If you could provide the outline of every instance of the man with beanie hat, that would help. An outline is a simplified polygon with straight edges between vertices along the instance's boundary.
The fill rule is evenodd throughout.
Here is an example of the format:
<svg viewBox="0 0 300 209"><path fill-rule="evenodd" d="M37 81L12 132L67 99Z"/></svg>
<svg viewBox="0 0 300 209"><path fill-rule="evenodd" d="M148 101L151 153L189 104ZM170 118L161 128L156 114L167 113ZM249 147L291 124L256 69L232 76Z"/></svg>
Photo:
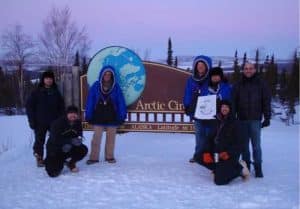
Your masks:
<svg viewBox="0 0 300 209"><path fill-rule="evenodd" d="M192 75L188 79L186 84L184 97L183 102L185 110L185 113L193 119L194 119L195 135L196 142L195 151L193 156L190 160L191 163L195 162L195 156L202 152L206 139L203 135L203 125L200 120L194 118L194 115L198 96L200 96L203 90L207 88L208 84L208 78L209 72L212 66L212 61L210 57L202 55L195 57L193 64L193 70Z"/></svg>
<svg viewBox="0 0 300 209"><path fill-rule="evenodd" d="M82 143L82 130L81 121L78 114L78 108L75 106L69 106L66 110L66 114L58 119L52 123L50 130L50 136L47 143L47 154L45 162L46 171L50 177L55 177L59 175L63 168L65 163L71 172L78 172L78 167L77 169L76 163L85 157L89 149ZM71 159L67 161L67 159Z"/></svg>
<svg viewBox="0 0 300 209"><path fill-rule="evenodd" d="M32 92L27 101L26 106L26 111L30 128L34 131L35 139L33 147L33 152L37 162L37 167L44 167L43 155L44 151L44 146L46 134L49 129L52 122L64 113L64 102L63 98L60 93L55 82L54 73L51 71L46 71L42 73L42 75L38 87Z"/></svg>

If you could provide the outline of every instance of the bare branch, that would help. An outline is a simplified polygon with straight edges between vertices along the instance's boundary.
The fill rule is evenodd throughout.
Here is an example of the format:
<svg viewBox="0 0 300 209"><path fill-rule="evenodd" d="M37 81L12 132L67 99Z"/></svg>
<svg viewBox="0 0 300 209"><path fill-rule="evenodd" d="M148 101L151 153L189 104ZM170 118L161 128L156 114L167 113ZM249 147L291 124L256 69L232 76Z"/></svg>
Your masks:
<svg viewBox="0 0 300 209"><path fill-rule="evenodd" d="M79 51L81 56L84 56L90 45L86 31L84 27L80 30L75 23L71 19L71 10L67 7L60 9L53 7L46 19L45 19L43 23L43 30L39 37L40 43L40 53L49 63L57 65L67 65L72 64L76 51Z"/></svg>

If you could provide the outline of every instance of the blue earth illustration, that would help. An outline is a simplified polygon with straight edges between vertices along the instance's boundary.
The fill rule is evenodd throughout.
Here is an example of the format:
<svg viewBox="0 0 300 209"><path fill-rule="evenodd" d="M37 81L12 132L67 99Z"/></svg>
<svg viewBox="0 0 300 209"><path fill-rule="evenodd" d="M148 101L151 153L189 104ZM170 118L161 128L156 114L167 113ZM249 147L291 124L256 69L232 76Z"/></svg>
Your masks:
<svg viewBox="0 0 300 209"><path fill-rule="evenodd" d="M130 50L124 47L116 46L112 46L103 49L96 53L92 59L88 67L87 79L89 86L92 86L94 82L98 80L98 78L100 71L105 65L109 65L115 68L116 72L116 79L120 86L122 90L127 106L132 104L139 98L143 91L145 87L146 79L146 75L144 66L141 60L137 54Z"/></svg>

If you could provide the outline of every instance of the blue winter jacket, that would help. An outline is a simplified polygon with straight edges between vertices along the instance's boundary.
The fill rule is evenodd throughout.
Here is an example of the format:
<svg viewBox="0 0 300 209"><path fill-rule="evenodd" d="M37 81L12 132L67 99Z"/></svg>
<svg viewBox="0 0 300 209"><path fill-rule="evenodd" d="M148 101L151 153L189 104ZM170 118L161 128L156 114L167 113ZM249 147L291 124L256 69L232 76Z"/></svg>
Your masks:
<svg viewBox="0 0 300 209"><path fill-rule="evenodd" d="M193 62L193 72L192 76L189 77L186 84L184 98L183 97L183 102L185 110L185 113L190 116L193 117L197 100L198 97L204 89L206 89L208 85L209 70L210 70L212 66L212 62L211 58L203 55L200 55L195 58ZM196 68L198 62L200 62L200 61L204 63L208 69L206 73L203 77L199 78Z"/></svg>
<svg viewBox="0 0 300 209"><path fill-rule="evenodd" d="M112 101L114 109L116 112L117 120L118 124L120 124L124 122L126 118L127 114L127 108L126 106L124 97L120 87L116 81L115 76L114 68L110 66L104 66L100 71L99 75L99 79L90 87L87 99L86 106L85 115L85 119L90 122L92 118L97 104L100 101L104 102L103 101L108 99L108 96L111 101ZM108 72L106 71L111 71L113 75L113 83L111 88L108 93L104 94L102 88L102 79L105 72ZM116 126L116 124L92 124L95 125L112 126Z"/></svg>
<svg viewBox="0 0 300 209"><path fill-rule="evenodd" d="M200 94L200 96L215 95L216 95L218 100L226 100L231 101L231 93L232 89L230 84L226 82L221 81L219 85L219 87L217 91L212 91L209 86L206 86L202 91Z"/></svg>

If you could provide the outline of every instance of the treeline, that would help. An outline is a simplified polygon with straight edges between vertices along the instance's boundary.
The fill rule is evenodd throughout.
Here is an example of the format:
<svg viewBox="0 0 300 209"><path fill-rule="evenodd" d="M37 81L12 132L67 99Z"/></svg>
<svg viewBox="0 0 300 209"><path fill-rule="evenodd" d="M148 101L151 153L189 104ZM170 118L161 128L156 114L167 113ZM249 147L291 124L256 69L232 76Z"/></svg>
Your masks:
<svg viewBox="0 0 300 209"><path fill-rule="evenodd" d="M268 84L270 88L273 100L280 103L286 110L286 114L291 117L296 113L295 105L299 105L299 64L300 60L298 55L297 57L297 51L295 51L291 67L282 69L278 69L278 65L276 62L274 54L270 56L266 56L265 60L262 62L259 50L257 49L255 54L254 63L256 69L258 73ZM227 73L227 76L230 83L233 84L240 80L242 76L242 71L245 64L248 59L247 53L243 53L242 61L243 62L239 63L238 51L236 49L234 56L233 65L231 71L231 73ZM178 63L177 57L174 58L173 54L172 43L171 38L168 39L167 56L166 63L170 66L177 67ZM217 66L222 67L222 63L223 62L219 61Z"/></svg>
<svg viewBox="0 0 300 209"><path fill-rule="evenodd" d="M297 52L294 53L293 62L290 69L286 69L286 68L279 70L273 54L270 59L268 55L262 65L259 61L259 52L257 49L255 60L255 67L257 71L260 75L269 85L272 95L273 101L280 102L287 110L287 114L292 115L296 113L295 109L295 105L299 105L299 57L297 57ZM242 75L242 70L244 65L247 60L247 55L245 52L243 57L243 61L240 65L238 62L237 50L235 53L233 68L232 66L233 73L229 75L229 79L231 83L234 83L240 79Z"/></svg>
<svg viewBox="0 0 300 209"><path fill-rule="evenodd" d="M21 103L19 95L20 91L18 83L19 77L17 71L11 72L5 72L0 66L0 107L4 110L6 114L9 114L18 113L19 110L21 114L23 112L17 107L21 107ZM39 83L32 82L30 79L29 75L25 75L27 76L24 76L24 99L26 100L28 97L30 93L38 84Z"/></svg>

